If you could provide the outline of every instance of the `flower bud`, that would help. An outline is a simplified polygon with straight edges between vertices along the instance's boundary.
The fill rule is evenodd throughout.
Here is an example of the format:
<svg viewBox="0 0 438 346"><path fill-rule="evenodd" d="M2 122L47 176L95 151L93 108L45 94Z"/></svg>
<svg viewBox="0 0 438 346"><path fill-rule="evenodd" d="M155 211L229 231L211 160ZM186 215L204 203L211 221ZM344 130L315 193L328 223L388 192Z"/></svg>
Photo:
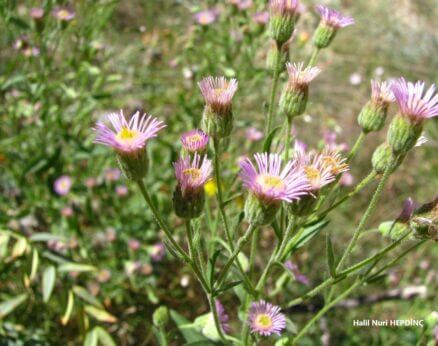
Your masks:
<svg viewBox="0 0 438 346"><path fill-rule="evenodd" d="M430 203L425 204L416 211L414 217L410 220L409 224L412 229L414 233L413 236L418 239L432 239L438 242L438 198Z"/></svg>
<svg viewBox="0 0 438 346"><path fill-rule="evenodd" d="M219 138L224 138L229 136L232 130L233 126L232 98L237 90L238 85L237 80L233 79L229 81L223 77L216 78L212 77L206 77L199 84L202 93L206 104L204 109L201 126L203 131L212 137Z"/></svg>
<svg viewBox="0 0 438 346"><path fill-rule="evenodd" d="M202 130L206 133L211 137L220 138L224 138L229 136L233 128L233 121L234 119L232 111L230 110L224 113L219 116L208 106L205 106L202 118L201 125Z"/></svg>
<svg viewBox="0 0 438 346"><path fill-rule="evenodd" d="M423 127L421 123L415 123L406 118L398 114L392 121L389 128L387 136L387 140L392 150L396 154L405 154L414 147L417 141L421 135Z"/></svg>
<svg viewBox="0 0 438 346"><path fill-rule="evenodd" d="M386 105L377 105L370 100L362 109L358 117L358 122L362 129L364 133L367 133L381 130L383 128L387 114L388 106Z"/></svg>
<svg viewBox="0 0 438 346"><path fill-rule="evenodd" d="M372 91L371 98L369 102L364 106L358 118L358 122L362 129L364 133L370 133L368 132L378 131L383 128L387 115L388 108L390 103L394 102L395 98L392 92L391 88L391 84L386 82L378 82L373 80L371 81Z"/></svg>
<svg viewBox="0 0 438 346"><path fill-rule="evenodd" d="M134 154L126 154L121 152L117 153L117 162L122 172L127 179L137 181L143 179L146 175L148 171L149 164L148 155L146 149L138 151Z"/></svg>
<svg viewBox="0 0 438 346"><path fill-rule="evenodd" d="M163 306L160 306L154 311L153 316L153 323L156 327L163 328L168 324L169 320L169 313L167 307Z"/></svg>
<svg viewBox="0 0 438 346"><path fill-rule="evenodd" d="M270 203L267 203L262 200L258 198L252 193L250 193L245 203L244 210L247 221L251 224L261 226L269 224L272 222L280 206L279 202L274 201Z"/></svg>
<svg viewBox="0 0 438 346"><path fill-rule="evenodd" d="M383 174L385 172L386 168L389 163L391 159L392 153L391 149L387 143L382 143L374 152L372 158L372 165L375 172L379 174ZM403 156L399 156L391 169L391 173L395 171L403 161L406 155L401 155Z"/></svg>
<svg viewBox="0 0 438 346"><path fill-rule="evenodd" d="M321 23L317 28L314 34L313 40L315 47L319 48L320 49L328 47L333 40L336 35L337 31L334 28Z"/></svg>
<svg viewBox="0 0 438 346"><path fill-rule="evenodd" d="M298 16L298 0L271 0L269 7L270 12L269 29L268 27L269 36L275 40L278 47L281 47L291 36L294 30L295 26Z"/></svg>
<svg viewBox="0 0 438 346"><path fill-rule="evenodd" d="M187 193L183 195L181 189L178 185L174 191L173 198L173 204L176 215L182 218L187 219L191 219L196 218L200 216L203 210L205 202L205 193L203 189L200 189L191 193Z"/></svg>
<svg viewBox="0 0 438 346"><path fill-rule="evenodd" d="M177 176L178 183L173 196L173 203L176 214L181 218L190 219L199 217L202 213L205 202L205 195L204 186L210 175L212 170L211 161L204 157L201 161L201 157L196 153L192 159L188 156L181 158L174 164L176 178Z"/></svg>
<svg viewBox="0 0 438 346"><path fill-rule="evenodd" d="M337 31L341 28L354 24L354 19L348 16L344 16L339 12L333 9L326 7L322 5L317 5L316 8L319 13L321 17L321 21L314 34L313 41L316 48L320 49L328 47L333 40L336 35Z"/></svg>
<svg viewBox="0 0 438 346"><path fill-rule="evenodd" d="M409 229L408 225L404 223L391 221L386 221L388 222L381 223L378 228L378 230L382 235L383 236L392 240L396 240L398 239L406 233Z"/></svg>
<svg viewBox="0 0 438 346"><path fill-rule="evenodd" d="M281 114L282 113L290 119L296 116L303 114L307 105L309 86L310 82L322 71L317 67L308 67L304 68L304 63L300 63L296 64L287 63L286 65L289 77L281 95L279 105Z"/></svg>

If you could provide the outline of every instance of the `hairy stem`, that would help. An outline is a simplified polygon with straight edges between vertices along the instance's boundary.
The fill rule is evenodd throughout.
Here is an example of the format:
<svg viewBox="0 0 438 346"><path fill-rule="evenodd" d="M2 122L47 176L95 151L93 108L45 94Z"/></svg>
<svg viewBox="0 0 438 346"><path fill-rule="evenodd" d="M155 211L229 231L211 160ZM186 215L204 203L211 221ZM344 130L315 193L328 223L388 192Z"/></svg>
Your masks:
<svg viewBox="0 0 438 346"><path fill-rule="evenodd" d="M329 310L335 305L339 302L344 299L355 289L363 282L361 281L357 281L352 285L345 291L341 294L334 300L328 304L323 307L308 323L303 327L294 339L293 338L292 344L295 345L300 338L304 336L313 325L316 321L317 321Z"/></svg>
<svg viewBox="0 0 438 346"><path fill-rule="evenodd" d="M275 108L275 101L278 83L281 70L281 65L280 67L281 59L281 47L277 47L278 52L276 59L274 67L273 78L271 89L268 112L267 115L265 129L265 138L268 136L271 131L272 125L272 120Z"/></svg>
<svg viewBox="0 0 438 346"><path fill-rule="evenodd" d="M362 145L363 142L367 134L362 131L352 148L347 157L347 163L351 161L356 155Z"/></svg>
<svg viewBox="0 0 438 346"><path fill-rule="evenodd" d="M336 270L338 271L342 266L347 257L350 255L353 249L356 244L359 237L365 227L366 223L374 211L381 196L384 188L391 174L391 170L395 157L391 156L384 173L369 204L367 209L363 215L353 235L353 237L343 255L337 266Z"/></svg>
<svg viewBox="0 0 438 346"><path fill-rule="evenodd" d="M310 67L314 66L316 63L320 50L319 48L315 47L312 52L312 54L309 60L308 65Z"/></svg>
<svg viewBox="0 0 438 346"><path fill-rule="evenodd" d="M208 299L209 301L210 309L214 319L215 326L221 340L227 343L227 341L222 328L217 310L215 301L212 295L209 295Z"/></svg>

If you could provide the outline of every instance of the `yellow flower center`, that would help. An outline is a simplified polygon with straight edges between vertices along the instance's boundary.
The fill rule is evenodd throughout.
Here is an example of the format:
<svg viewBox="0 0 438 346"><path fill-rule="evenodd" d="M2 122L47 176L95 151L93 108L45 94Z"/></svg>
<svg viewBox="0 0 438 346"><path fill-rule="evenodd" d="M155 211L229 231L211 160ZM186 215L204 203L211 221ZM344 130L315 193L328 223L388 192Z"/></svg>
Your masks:
<svg viewBox="0 0 438 346"><path fill-rule="evenodd" d="M201 136L199 134L195 134L187 138L187 142L191 144L194 144L202 140Z"/></svg>
<svg viewBox="0 0 438 346"><path fill-rule="evenodd" d="M217 88L214 90L216 95L219 96L221 96L226 90L226 86L223 88Z"/></svg>
<svg viewBox="0 0 438 346"><path fill-rule="evenodd" d="M116 138L119 142L124 143L125 143L129 142L137 137L138 133L138 132L125 127L124 127L117 133Z"/></svg>
<svg viewBox="0 0 438 346"><path fill-rule="evenodd" d="M188 177L191 182L193 182L197 180L201 175L201 170L196 168L190 168L183 170L183 174Z"/></svg>
<svg viewBox="0 0 438 346"><path fill-rule="evenodd" d="M66 10L60 10L58 13L58 17L61 19L67 19L69 16L69 12Z"/></svg>
<svg viewBox="0 0 438 346"><path fill-rule="evenodd" d="M304 168L304 171L307 177L312 185L318 181L320 180L321 176L319 170L316 169L316 168L309 166L308 166Z"/></svg>
<svg viewBox="0 0 438 346"><path fill-rule="evenodd" d="M277 190L282 190L284 187L284 182L279 177L270 175L261 175L257 177L257 182L261 185L264 190L270 190L272 189Z"/></svg>
<svg viewBox="0 0 438 346"><path fill-rule="evenodd" d="M264 329L268 329L273 325L272 320L270 316L266 314L261 314L257 316L255 322L258 326Z"/></svg>

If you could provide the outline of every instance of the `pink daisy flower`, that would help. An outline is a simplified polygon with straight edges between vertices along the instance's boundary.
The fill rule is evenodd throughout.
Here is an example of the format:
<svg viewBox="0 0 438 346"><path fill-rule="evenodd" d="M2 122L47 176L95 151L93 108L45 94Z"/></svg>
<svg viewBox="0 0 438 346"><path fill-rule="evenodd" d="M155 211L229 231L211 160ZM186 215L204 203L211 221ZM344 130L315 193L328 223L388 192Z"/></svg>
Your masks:
<svg viewBox="0 0 438 346"><path fill-rule="evenodd" d="M241 170L240 175L245 187L252 191L257 198L268 203L281 201L290 202L297 200L308 193L309 187L308 181L302 170L297 169L295 162L289 161L281 170L282 160L278 154L258 153L254 155L257 165L257 169L253 164L250 159L247 158L240 163Z"/></svg>
<svg viewBox="0 0 438 346"><path fill-rule="evenodd" d="M286 66L288 73L288 88L290 89L301 88L309 85L311 81L315 79L321 72L321 69L317 67L304 67L304 62L297 63L293 63L287 62Z"/></svg>
<svg viewBox="0 0 438 346"><path fill-rule="evenodd" d="M179 159L174 165L175 170L175 174L182 192L183 196L192 192L196 192L201 189L209 178L211 174L212 170L212 164L210 160L209 161L205 155L201 161L200 155L196 153L194 156L192 162L189 156L184 157Z"/></svg>
<svg viewBox="0 0 438 346"><path fill-rule="evenodd" d="M66 175L63 175L61 176L55 180L54 185L54 190L57 194L61 196L65 195L69 193L72 186L72 178Z"/></svg>
<svg viewBox="0 0 438 346"><path fill-rule="evenodd" d="M387 104L391 103L395 101L395 97L392 91L391 84L390 82L380 82L373 80L371 82L371 98L374 103L380 104L382 103Z"/></svg>
<svg viewBox="0 0 438 346"><path fill-rule="evenodd" d="M332 166L327 164L327 162L322 154L310 153L305 153L304 155L301 153L296 153L296 155L299 167L303 170L305 175L307 178L310 185L310 190L314 192L334 181L335 177L332 172Z"/></svg>
<svg viewBox="0 0 438 346"><path fill-rule="evenodd" d="M180 139L183 147L186 151L190 153L203 152L207 149L208 142L210 137L202 131L197 129L186 132L182 135Z"/></svg>
<svg viewBox="0 0 438 346"><path fill-rule="evenodd" d="M270 0L269 7L269 8L271 15L288 16L294 17L297 13L299 6L299 1L297 0Z"/></svg>
<svg viewBox="0 0 438 346"><path fill-rule="evenodd" d="M249 313L248 320L252 333L257 333L263 336L269 336L273 334L281 335L282 330L286 328L286 319L285 315L280 312L281 308L277 306L271 304L261 299L259 302L252 303Z"/></svg>
<svg viewBox="0 0 438 346"><path fill-rule="evenodd" d="M258 24L263 25L267 24L269 21L269 13L266 11L262 11L260 12L256 12L252 17L253 21Z"/></svg>
<svg viewBox="0 0 438 346"><path fill-rule="evenodd" d="M75 11L74 11L71 9L63 7L57 7L52 11L52 15L58 20L67 22L73 20L75 16Z"/></svg>
<svg viewBox="0 0 438 346"><path fill-rule="evenodd" d="M148 140L157 136L157 133L166 126L163 122L151 116L144 114L141 117L139 112L136 112L128 122L125 118L122 111L119 113L110 113L107 117L112 126L112 129L103 123L102 122L98 122L95 129L96 133L95 143L98 143L112 147L117 151L124 154L136 153L145 147Z"/></svg>
<svg viewBox="0 0 438 346"><path fill-rule="evenodd" d="M152 261L157 262L161 261L164 258L165 254L165 247L163 243L161 242L154 244L151 248L150 253Z"/></svg>
<svg viewBox="0 0 438 346"><path fill-rule="evenodd" d="M215 9L210 9L202 11L201 11L197 13L193 16L196 22L202 26L206 26L211 24L217 21L218 17L218 11Z"/></svg>
<svg viewBox="0 0 438 346"><path fill-rule="evenodd" d="M215 113L220 114L225 114L226 112L230 111L232 99L238 88L238 83L236 79L227 80L225 77L210 77L203 78L198 84L200 89L206 103Z"/></svg>
<svg viewBox="0 0 438 346"><path fill-rule="evenodd" d="M355 22L353 18L349 16L344 16L339 12L333 9L327 7L323 5L316 5L316 9L320 15L322 20L324 24L335 29L341 28L355 24Z"/></svg>
<svg viewBox="0 0 438 346"><path fill-rule="evenodd" d="M403 78L401 78L392 83L392 90L400 109L401 115L406 118L415 123L420 123L426 119L434 117L438 115L438 94L435 93L435 86L433 83L427 91L425 91L425 83L418 80L415 84L407 81Z"/></svg>

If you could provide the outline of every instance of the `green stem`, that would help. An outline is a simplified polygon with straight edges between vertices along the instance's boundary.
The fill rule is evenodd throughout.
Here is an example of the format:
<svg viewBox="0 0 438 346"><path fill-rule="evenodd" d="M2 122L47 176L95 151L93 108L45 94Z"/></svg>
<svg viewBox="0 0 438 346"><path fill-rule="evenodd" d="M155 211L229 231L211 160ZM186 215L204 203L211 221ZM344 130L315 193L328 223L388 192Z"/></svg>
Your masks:
<svg viewBox="0 0 438 346"><path fill-rule="evenodd" d="M167 346L168 344L166 335L165 331L163 327L158 327L158 341L160 346Z"/></svg>
<svg viewBox="0 0 438 346"><path fill-rule="evenodd" d="M257 229L253 234L251 242L251 246L250 255L248 273L249 271L249 278L251 278L253 274L254 267L255 257L257 250L258 240L259 242L260 229Z"/></svg>
<svg viewBox="0 0 438 346"><path fill-rule="evenodd" d="M234 251L234 245L233 238L230 231L227 218L224 207L223 200L222 187L222 183L220 175L220 155L219 148L220 144L219 139L215 138L213 139L214 153L214 160L215 176L217 188L217 193L216 195L219 212L221 216L222 222L223 222L227 240L227 244L232 252ZM249 290L252 292L253 290L251 283L249 279L243 269L240 262L238 260L237 266Z"/></svg>
<svg viewBox="0 0 438 346"><path fill-rule="evenodd" d="M337 278L329 278L313 289L304 295L291 301L287 305L290 307L300 304L304 301L308 299L313 297L321 291L332 284L334 284L338 278L347 277L351 274L359 270L368 264L374 261L378 260L391 251L403 241L411 232L408 232L402 236L398 239L372 256L349 267L342 271L337 274Z"/></svg>
<svg viewBox="0 0 438 346"><path fill-rule="evenodd" d="M319 218L323 217L328 214L328 213L342 204L349 199L354 196L359 192L373 180L376 176L376 172L373 170L356 186L354 190L347 194L338 201L320 213L319 213L317 218Z"/></svg>
<svg viewBox="0 0 438 346"><path fill-rule="evenodd" d="M323 307L308 323L304 326L293 340L291 345L295 345L299 339L305 335L313 324L317 321L329 310L335 305L339 302L344 299L355 289L363 282L361 281L357 281L345 291L341 294L335 299L331 302Z"/></svg>
<svg viewBox="0 0 438 346"><path fill-rule="evenodd" d="M336 271L342 268L342 266L347 257L350 255L360 235L365 228L366 223L374 211L381 196L384 188L391 174L391 170L393 165L394 160L394 156L391 156L384 173L369 204L367 209L363 215L353 235L353 237L343 255L337 266Z"/></svg>
<svg viewBox="0 0 438 346"><path fill-rule="evenodd" d="M228 343L224 334L220 321L216 307L215 301L212 295L209 295L208 298L211 312L213 316L215 325L215 326L220 337L223 342Z"/></svg>
<svg viewBox="0 0 438 346"><path fill-rule="evenodd" d="M309 60L308 65L310 67L314 66L316 63L320 50L319 48L315 47L313 50L312 54Z"/></svg>
<svg viewBox="0 0 438 346"><path fill-rule="evenodd" d="M287 241L291 234L294 227L294 220L292 217L289 222L288 226L283 236L282 240L278 243L277 247L271 256L265 269L256 286L257 291L263 288L267 279L270 270L275 261L276 261L281 258L283 252L288 242L289 241Z"/></svg>
<svg viewBox="0 0 438 346"><path fill-rule="evenodd" d="M291 140L291 139L292 119L288 118L286 118L286 136L284 145L285 155L285 162L287 163L288 159L289 161L289 156Z"/></svg>
<svg viewBox="0 0 438 346"><path fill-rule="evenodd" d="M362 131L358 138L353 146L353 147L349 153L349 154L346 161L347 163L351 161L355 156L362 145L363 142L366 136L366 133Z"/></svg>
<svg viewBox="0 0 438 346"><path fill-rule="evenodd" d="M254 231L259 227L251 224L250 225L243 236L238 240L236 247L231 255L220 273L219 276L217 280L217 287L220 287L233 263L236 258L241 251L244 246L249 240L254 232Z"/></svg>
<svg viewBox="0 0 438 346"><path fill-rule="evenodd" d="M149 194L146 189L143 181L138 179L137 183L144 198L146 202L150 208L156 221L159 226L164 232L170 242L179 254L183 257L186 262L190 263L190 259L189 255L185 252L175 240L172 234L169 229L165 223L162 219L158 211L153 203Z"/></svg>
<svg viewBox="0 0 438 346"><path fill-rule="evenodd" d="M281 47L276 46L278 51L274 67L273 78L271 89L271 93L270 98L269 105L266 122L265 129L265 138L268 138L267 137L271 131L272 125L272 120L275 108L275 98L277 90L279 78L281 70L281 65L280 67L281 59Z"/></svg>

